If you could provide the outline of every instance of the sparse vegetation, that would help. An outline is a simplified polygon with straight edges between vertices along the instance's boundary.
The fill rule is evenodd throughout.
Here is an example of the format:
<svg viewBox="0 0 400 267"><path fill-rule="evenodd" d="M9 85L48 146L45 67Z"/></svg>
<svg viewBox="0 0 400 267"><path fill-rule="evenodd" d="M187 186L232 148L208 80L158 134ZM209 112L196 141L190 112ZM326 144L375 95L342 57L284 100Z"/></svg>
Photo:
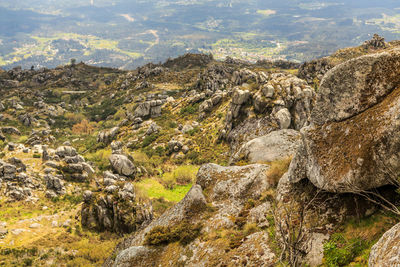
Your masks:
<svg viewBox="0 0 400 267"><path fill-rule="evenodd" d="M155 227L146 235L145 244L155 246L166 245L173 242L178 242L184 245L189 243L199 236L202 228L202 224L194 224L184 221L172 227L158 226Z"/></svg>

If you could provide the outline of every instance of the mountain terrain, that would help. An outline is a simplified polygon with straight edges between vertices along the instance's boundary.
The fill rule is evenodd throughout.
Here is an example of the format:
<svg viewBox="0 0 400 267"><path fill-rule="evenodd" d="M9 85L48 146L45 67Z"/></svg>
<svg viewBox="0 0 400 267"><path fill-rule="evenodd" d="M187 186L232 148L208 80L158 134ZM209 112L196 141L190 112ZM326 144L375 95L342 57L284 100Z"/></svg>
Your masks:
<svg viewBox="0 0 400 267"><path fill-rule="evenodd" d="M208 54L188 54L157 64L150 63L131 71L92 66L74 61L52 69L42 68L0 70L0 265L7 266L394 266L399 265L399 187L400 41L387 42L377 34L360 46L338 50L329 56L299 64L283 60L250 62L231 58L221 61Z"/></svg>

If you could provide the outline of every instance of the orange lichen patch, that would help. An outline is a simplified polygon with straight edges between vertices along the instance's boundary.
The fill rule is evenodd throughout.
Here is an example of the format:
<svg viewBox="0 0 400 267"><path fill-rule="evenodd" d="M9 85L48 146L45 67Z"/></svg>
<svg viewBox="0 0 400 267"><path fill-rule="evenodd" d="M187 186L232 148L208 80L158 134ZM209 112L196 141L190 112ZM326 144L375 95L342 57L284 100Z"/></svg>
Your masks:
<svg viewBox="0 0 400 267"><path fill-rule="evenodd" d="M360 164L359 159L363 159L361 175L373 176L376 171L376 164L373 158L373 153L376 145L380 143L387 133L389 123L389 111L392 106L400 101L400 87L398 87L381 102L358 115L344 121L328 123L322 126L317 126L307 133L309 140L312 140L310 147L321 169L326 175L335 179L339 180L358 164Z"/></svg>

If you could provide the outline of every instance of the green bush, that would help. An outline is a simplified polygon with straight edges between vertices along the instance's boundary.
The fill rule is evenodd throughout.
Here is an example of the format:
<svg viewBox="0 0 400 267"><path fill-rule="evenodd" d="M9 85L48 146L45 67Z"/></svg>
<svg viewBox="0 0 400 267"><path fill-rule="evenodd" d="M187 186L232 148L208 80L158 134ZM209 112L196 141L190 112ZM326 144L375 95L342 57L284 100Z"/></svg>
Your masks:
<svg viewBox="0 0 400 267"><path fill-rule="evenodd" d="M36 153L37 154L33 154L33 158L41 158L41 155Z"/></svg>
<svg viewBox="0 0 400 267"><path fill-rule="evenodd" d="M72 127L74 123L73 121L69 120L63 116L58 116L54 118L55 123L51 126L54 128L61 129L68 128L72 128Z"/></svg>
<svg viewBox="0 0 400 267"><path fill-rule="evenodd" d="M175 242L180 242L183 246L189 243L195 239L199 236L202 228L202 224L192 224L188 221L184 221L172 227L161 226L157 226L153 228L150 232L146 234L145 241L147 245L155 246L166 245Z"/></svg>
<svg viewBox="0 0 400 267"><path fill-rule="evenodd" d="M113 115L117 112L117 108L115 107L119 107L123 102L123 99L114 100L112 99L107 99L104 101L99 105L94 105L88 108L88 114L90 118L92 121L96 121L105 120L108 116Z"/></svg>
<svg viewBox="0 0 400 267"><path fill-rule="evenodd" d="M152 134L148 136L147 135L143 141L142 146L144 148L148 146L152 143L158 138L158 134L154 133L155 134Z"/></svg>
<svg viewBox="0 0 400 267"><path fill-rule="evenodd" d="M183 115L194 114L198 111L199 107L199 104L196 103L196 104L191 105L184 107L180 110L180 114Z"/></svg>
<svg viewBox="0 0 400 267"><path fill-rule="evenodd" d="M333 234L329 241L324 244L324 255L327 265L331 267L338 266L344 266L348 264L364 250L367 246L367 242L359 238L355 238L348 240L340 234L336 233L337 234Z"/></svg>
<svg viewBox="0 0 400 267"><path fill-rule="evenodd" d="M193 129L186 132L186 134L190 135L188 136L193 136L198 132L201 130L197 127Z"/></svg>
<svg viewBox="0 0 400 267"><path fill-rule="evenodd" d="M176 128L177 127L177 123L172 121L168 123L168 127L172 129Z"/></svg>

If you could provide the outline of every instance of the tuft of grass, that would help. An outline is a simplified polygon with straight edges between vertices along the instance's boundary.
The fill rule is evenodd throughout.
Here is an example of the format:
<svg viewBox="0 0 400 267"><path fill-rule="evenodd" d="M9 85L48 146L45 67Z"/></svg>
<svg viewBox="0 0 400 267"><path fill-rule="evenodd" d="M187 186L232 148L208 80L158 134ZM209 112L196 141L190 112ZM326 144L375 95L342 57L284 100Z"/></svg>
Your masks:
<svg viewBox="0 0 400 267"><path fill-rule="evenodd" d="M269 180L269 183L275 186L277 185L281 177L288 171L292 158L290 157L284 159L276 161L270 163L270 168L267 173L267 176Z"/></svg>
<svg viewBox="0 0 400 267"><path fill-rule="evenodd" d="M132 154L132 156L135 162L145 163L149 161L149 156L148 158L147 154L140 151L134 151Z"/></svg>

